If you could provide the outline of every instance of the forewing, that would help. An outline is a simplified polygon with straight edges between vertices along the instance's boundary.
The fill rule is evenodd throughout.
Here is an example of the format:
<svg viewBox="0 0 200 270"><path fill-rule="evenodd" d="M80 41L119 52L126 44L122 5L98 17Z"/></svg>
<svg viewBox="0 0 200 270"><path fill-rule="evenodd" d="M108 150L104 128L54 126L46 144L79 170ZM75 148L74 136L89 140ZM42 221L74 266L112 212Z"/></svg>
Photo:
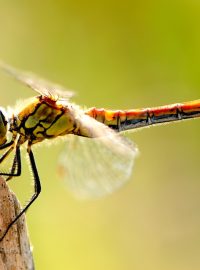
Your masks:
<svg viewBox="0 0 200 270"><path fill-rule="evenodd" d="M59 85L46 80L41 78L34 74L30 72L28 72L20 71L0 61L0 66L4 71L17 80L21 82L37 92L42 95L47 96L51 96L55 97L68 99L74 95L74 92L63 87Z"/></svg>
<svg viewBox="0 0 200 270"><path fill-rule="evenodd" d="M85 128L89 128L93 138L89 138L72 135L67 136L66 146L59 159L59 171L61 176L66 180L68 188L74 193L76 197L89 199L101 197L112 192L122 186L130 178L134 163L134 160L138 152L136 147L127 139L116 133L106 126L85 115L81 121Z"/></svg>

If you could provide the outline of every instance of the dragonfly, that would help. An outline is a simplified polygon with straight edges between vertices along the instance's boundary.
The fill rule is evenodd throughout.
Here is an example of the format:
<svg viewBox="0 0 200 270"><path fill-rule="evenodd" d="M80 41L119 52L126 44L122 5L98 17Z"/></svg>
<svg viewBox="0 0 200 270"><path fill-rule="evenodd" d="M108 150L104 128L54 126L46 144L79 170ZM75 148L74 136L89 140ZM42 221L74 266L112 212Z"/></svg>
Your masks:
<svg viewBox="0 0 200 270"><path fill-rule="evenodd" d="M0 61L0 68L18 81L35 91L37 95L23 102L10 110L0 109L0 148L3 152L0 158L0 165L14 152L11 168L6 172L0 168L0 175L4 176L6 181L21 175L22 168L21 163L21 147L25 144L33 177L34 185L34 190L33 194L28 202L18 215L14 218L0 237L1 242L11 227L32 204L38 197L41 191L41 184L32 148L39 143L46 141L50 142L54 139L59 138L66 138L65 147L59 158L59 167L62 177L65 178L68 186L78 197L87 198L93 198L100 197L113 192L127 182L131 175L138 150L136 145L124 136L124 132L130 130L158 124L200 117L200 100L157 107L125 110L109 110L95 107L82 109L81 107L71 102L71 98L75 93L61 86L42 79L34 74L29 72L21 71Z"/></svg>

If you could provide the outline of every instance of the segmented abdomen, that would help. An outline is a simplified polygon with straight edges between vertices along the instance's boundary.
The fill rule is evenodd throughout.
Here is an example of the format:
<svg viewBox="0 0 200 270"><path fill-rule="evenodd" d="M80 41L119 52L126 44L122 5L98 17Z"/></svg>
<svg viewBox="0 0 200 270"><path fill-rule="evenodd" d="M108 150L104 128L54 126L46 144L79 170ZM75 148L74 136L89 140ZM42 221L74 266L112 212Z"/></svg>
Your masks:
<svg viewBox="0 0 200 270"><path fill-rule="evenodd" d="M110 127L118 131L120 131L132 129L161 123L175 121L192 118L200 117L200 100L190 102L180 103L157 107L140 109L124 110L111 110L113 111L102 109L92 108L88 109L85 113L90 116Z"/></svg>

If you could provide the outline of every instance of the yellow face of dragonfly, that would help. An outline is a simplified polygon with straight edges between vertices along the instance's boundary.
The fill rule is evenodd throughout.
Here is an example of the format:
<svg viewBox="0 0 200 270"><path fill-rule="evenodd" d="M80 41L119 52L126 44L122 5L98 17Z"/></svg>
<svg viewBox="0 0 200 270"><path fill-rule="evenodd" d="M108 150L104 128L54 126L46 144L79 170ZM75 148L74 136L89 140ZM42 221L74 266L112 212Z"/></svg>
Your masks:
<svg viewBox="0 0 200 270"><path fill-rule="evenodd" d="M6 121L5 114L4 114L2 109L0 107L0 145L4 145L2 144L6 143L7 139L7 124L8 122Z"/></svg>

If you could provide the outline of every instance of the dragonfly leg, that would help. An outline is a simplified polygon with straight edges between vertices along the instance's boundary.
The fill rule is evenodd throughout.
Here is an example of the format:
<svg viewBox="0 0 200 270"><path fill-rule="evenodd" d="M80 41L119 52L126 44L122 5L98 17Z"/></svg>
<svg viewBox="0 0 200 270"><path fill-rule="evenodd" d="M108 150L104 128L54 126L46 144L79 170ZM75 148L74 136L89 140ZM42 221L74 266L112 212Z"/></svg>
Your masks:
<svg viewBox="0 0 200 270"><path fill-rule="evenodd" d="M1 156L0 160L0 164L4 161L7 156L13 151L14 147L14 141L13 140L8 143L4 145L0 146L0 150L7 149L5 148L11 147Z"/></svg>
<svg viewBox="0 0 200 270"><path fill-rule="evenodd" d="M0 150L4 149L10 146L14 143L14 142L13 138L11 141L0 146Z"/></svg>
<svg viewBox="0 0 200 270"><path fill-rule="evenodd" d="M7 176L6 181L10 181L8 180L12 179L13 176L20 176L21 174L21 158L20 149L20 145L17 145L16 148L15 154L12 166L10 173L6 174L1 174L0 172L0 175L8 175L8 178Z"/></svg>
<svg viewBox="0 0 200 270"><path fill-rule="evenodd" d="M17 135L18 134L14 133L13 134L11 141L2 145L0 145L0 150L6 149L6 148L10 147L3 155L0 159L0 163L5 159L14 148L15 147L15 143Z"/></svg>
<svg viewBox="0 0 200 270"><path fill-rule="evenodd" d="M0 241L2 241L5 236L14 223L22 216L31 205L36 199L40 193L41 191L41 186L39 176L37 170L37 169L34 158L33 153L31 149L31 142L28 142L27 152L28 152L31 168L33 173L34 183L34 193L31 198L29 202L27 204L21 211L8 226L6 230L5 230L3 234L0 238Z"/></svg>
<svg viewBox="0 0 200 270"><path fill-rule="evenodd" d="M13 150L15 147L15 155L13 161L13 163L11 169L9 173L0 172L0 175L8 176L6 180L6 181L10 180L13 176L17 176L21 175L21 159L20 150L20 146L23 141L22 137L20 136L17 143L16 148L15 145L15 141L13 141L13 140L6 145L4 145L4 148L6 148L10 146L10 148L4 153L0 159L0 163L4 161L2 160L6 160L5 159ZM16 170L17 168L17 172Z"/></svg>

